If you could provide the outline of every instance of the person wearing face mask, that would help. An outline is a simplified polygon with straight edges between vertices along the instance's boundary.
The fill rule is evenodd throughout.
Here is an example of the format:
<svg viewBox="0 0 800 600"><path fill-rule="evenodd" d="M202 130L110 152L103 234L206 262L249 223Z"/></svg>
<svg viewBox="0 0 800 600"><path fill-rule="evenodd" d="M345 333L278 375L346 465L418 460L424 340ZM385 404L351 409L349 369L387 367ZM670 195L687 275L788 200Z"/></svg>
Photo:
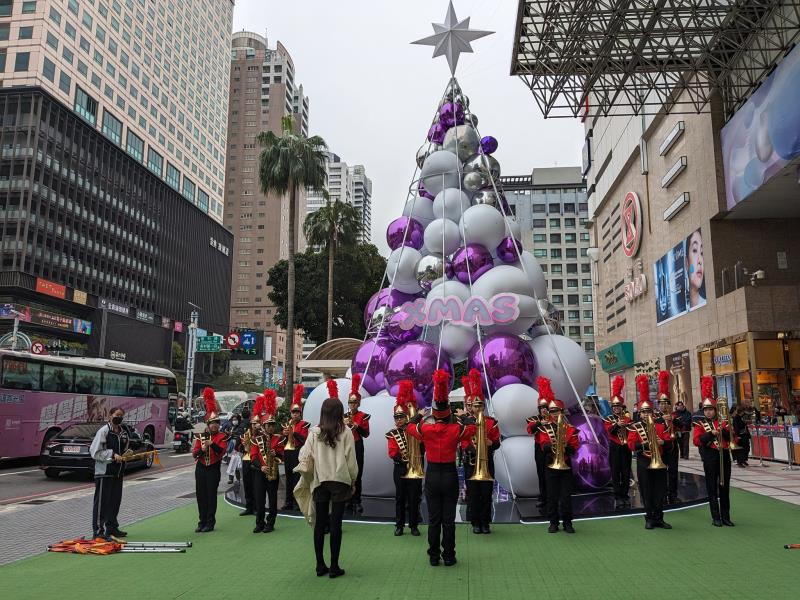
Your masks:
<svg viewBox="0 0 800 600"><path fill-rule="evenodd" d="M110 420L97 431L90 447L90 454L95 461L94 473L95 487L92 522L93 537L110 540L110 536L125 537L127 533L119 529L118 517L121 501L125 465L122 455L128 450L129 442L127 431L122 427L124 412L123 408L115 407L110 410Z"/></svg>

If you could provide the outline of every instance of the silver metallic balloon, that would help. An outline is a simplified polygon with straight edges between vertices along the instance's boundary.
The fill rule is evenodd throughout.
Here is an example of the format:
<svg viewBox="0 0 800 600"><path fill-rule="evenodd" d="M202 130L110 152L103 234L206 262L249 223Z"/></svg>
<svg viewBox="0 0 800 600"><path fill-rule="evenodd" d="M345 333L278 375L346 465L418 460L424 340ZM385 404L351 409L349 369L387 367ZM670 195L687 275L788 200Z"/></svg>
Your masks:
<svg viewBox="0 0 800 600"><path fill-rule="evenodd" d="M395 310L387 306L383 305L380 306L374 311L368 327L368 331L373 334L378 332L395 312Z"/></svg>
<svg viewBox="0 0 800 600"><path fill-rule="evenodd" d="M424 143L419 149L416 155L416 162L419 168L421 169L427 156L432 152L432 145L428 143Z"/></svg>
<svg viewBox="0 0 800 600"><path fill-rule="evenodd" d="M471 192L476 192L489 186L492 183L489 177L485 172L477 171L472 171L465 174L463 178L463 188Z"/></svg>
<svg viewBox="0 0 800 600"><path fill-rule="evenodd" d="M466 116L466 122L477 128L479 122L478 117L474 114L470 114Z"/></svg>
<svg viewBox="0 0 800 600"><path fill-rule="evenodd" d="M458 156L460 161L465 161L476 153L480 145L480 139L475 129L470 125L459 125L448 130L444 139L444 149L454 153Z"/></svg>
<svg viewBox="0 0 800 600"><path fill-rule="evenodd" d="M482 190L474 194L473 199L474 204L485 204L490 206L497 207L498 205L498 198L494 191L490 189Z"/></svg>
<svg viewBox="0 0 800 600"><path fill-rule="evenodd" d="M472 172L477 171L486 173L491 175L494 180L498 180L501 173L499 162L491 155L476 154L469 157L464 164L464 172ZM489 169L487 170L484 158L488 161Z"/></svg>
<svg viewBox="0 0 800 600"><path fill-rule="evenodd" d="M422 258L417 264L416 269L416 279L420 286L425 292L429 292L434 284L445 277L445 262L443 258L432 254Z"/></svg>

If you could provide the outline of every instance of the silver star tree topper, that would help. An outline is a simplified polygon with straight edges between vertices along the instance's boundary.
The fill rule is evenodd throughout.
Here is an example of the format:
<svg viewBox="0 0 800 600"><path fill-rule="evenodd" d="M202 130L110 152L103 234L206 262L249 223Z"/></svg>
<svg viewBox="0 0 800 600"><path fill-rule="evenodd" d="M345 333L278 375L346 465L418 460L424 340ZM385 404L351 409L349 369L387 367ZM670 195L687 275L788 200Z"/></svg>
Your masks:
<svg viewBox="0 0 800 600"><path fill-rule="evenodd" d="M457 17L451 0L449 6L445 21L441 24L433 23L434 35L412 42L412 44L434 46L433 57L446 56L452 74L454 76L460 54L464 52L473 53L471 42L494 33L490 31L474 30L469 29L470 18L459 21Z"/></svg>

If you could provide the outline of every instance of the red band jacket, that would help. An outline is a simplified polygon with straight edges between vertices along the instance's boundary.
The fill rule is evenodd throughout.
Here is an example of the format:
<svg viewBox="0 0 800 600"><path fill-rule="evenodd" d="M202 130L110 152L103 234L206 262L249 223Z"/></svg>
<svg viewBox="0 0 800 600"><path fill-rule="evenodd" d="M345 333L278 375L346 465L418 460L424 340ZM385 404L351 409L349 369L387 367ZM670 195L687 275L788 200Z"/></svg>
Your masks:
<svg viewBox="0 0 800 600"><path fill-rule="evenodd" d="M195 440L192 453L197 462L205 466L210 466L221 462L226 450L225 434L218 432L210 436L211 444L207 453L202 449L201 438L199 435Z"/></svg>
<svg viewBox="0 0 800 600"><path fill-rule="evenodd" d="M353 425L351 428L355 442L358 442L365 438L369 437L370 432L369 423L370 415L359 410L351 415Z"/></svg>
<svg viewBox="0 0 800 600"><path fill-rule="evenodd" d="M406 428L406 433L419 440L425 445L427 463L455 463L457 450L460 443L465 440L469 440L476 434L476 426L472 424L466 424L447 422L437 420L433 423L423 422L410 423Z"/></svg>

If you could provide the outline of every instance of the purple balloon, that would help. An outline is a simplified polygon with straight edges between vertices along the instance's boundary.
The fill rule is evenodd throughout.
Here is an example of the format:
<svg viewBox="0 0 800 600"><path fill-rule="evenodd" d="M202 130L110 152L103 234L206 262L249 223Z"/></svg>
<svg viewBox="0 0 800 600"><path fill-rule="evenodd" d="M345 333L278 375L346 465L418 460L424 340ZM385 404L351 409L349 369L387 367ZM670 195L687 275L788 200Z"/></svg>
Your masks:
<svg viewBox="0 0 800 600"><path fill-rule="evenodd" d="M609 459L609 440L604 427L602 418L595 415L589 415L589 421L581 414L569 416L570 423L578 429L581 444L578 451L572 458L572 466L577 490L587 492L596 491L606 487L611 480L611 473ZM599 443L594 440L591 429L596 433Z"/></svg>
<svg viewBox="0 0 800 600"><path fill-rule="evenodd" d="M351 364L352 374L359 373L363 376L361 384L368 393L373 396L379 393L385 386L384 374L387 362L394 349L393 345L386 339L374 340L370 339L364 342L359 348Z"/></svg>
<svg viewBox="0 0 800 600"><path fill-rule="evenodd" d="M371 297L366 306L364 312L364 322L365 326L369 326L370 321L375 310L381 306L386 306L390 308L398 308L406 302L414 301L418 297L412 294L408 294L395 289L391 289L388 287L380 290Z"/></svg>
<svg viewBox="0 0 800 600"><path fill-rule="evenodd" d="M510 236L508 236L502 240L500 244L497 246L496 251L497 257L505 263L513 263L519 260L521 253L523 250L522 244L517 240Z"/></svg>
<svg viewBox="0 0 800 600"><path fill-rule="evenodd" d="M444 126L441 122L437 122L432 125L431 126L428 133L427 139L432 143L439 145L443 144L445 135L448 128Z"/></svg>
<svg viewBox="0 0 800 600"><path fill-rule="evenodd" d="M431 193L427 191L422 180L420 180L418 186L418 190L420 197L423 197L433 201L435 198Z"/></svg>
<svg viewBox="0 0 800 600"><path fill-rule="evenodd" d="M447 129L457 125L462 125L464 122L464 106L459 102L446 102L439 109L440 121Z"/></svg>
<svg viewBox="0 0 800 600"><path fill-rule="evenodd" d="M414 393L418 406L430 406L433 392L433 375L437 367L437 355L439 351L438 347L432 343L421 341L412 341L397 348L389 358L385 370L385 387L392 396L396 396L399 389L399 382L407 379L412 381L414 386ZM453 371L450 360L446 353L440 352L438 367L447 371L451 376L451 388Z"/></svg>
<svg viewBox="0 0 800 600"><path fill-rule="evenodd" d="M489 270L494 266L492 257L489 251L482 245L475 243L470 243L463 247L459 248L455 253L452 260L453 270L458 280L465 284L470 284L470 278L473 283L479 279L478 278Z"/></svg>
<svg viewBox="0 0 800 600"><path fill-rule="evenodd" d="M418 250L423 247L424 239L424 228L421 223L411 217L401 216L390 223L387 229L386 237L387 243L392 251L404 245Z"/></svg>
<svg viewBox="0 0 800 600"><path fill-rule="evenodd" d="M404 329L401 324L408 316L405 311L400 310L391 316L385 325L382 332L382 336L388 339L390 343L395 346L399 346L418 339L422 333L424 327L416 325L410 329Z"/></svg>
<svg viewBox="0 0 800 600"><path fill-rule="evenodd" d="M487 336L473 346L468 355L468 370L476 367L481 373L485 368L488 379L489 389L492 394L504 386L517 383L533 386L536 372L536 361L530 345L514 335L505 333L497 333ZM481 355L481 345L483 350Z"/></svg>
<svg viewBox="0 0 800 600"><path fill-rule="evenodd" d="M492 136L486 136L481 139L480 144L482 153L488 155L492 154L496 151L498 147L498 143L497 139Z"/></svg>

